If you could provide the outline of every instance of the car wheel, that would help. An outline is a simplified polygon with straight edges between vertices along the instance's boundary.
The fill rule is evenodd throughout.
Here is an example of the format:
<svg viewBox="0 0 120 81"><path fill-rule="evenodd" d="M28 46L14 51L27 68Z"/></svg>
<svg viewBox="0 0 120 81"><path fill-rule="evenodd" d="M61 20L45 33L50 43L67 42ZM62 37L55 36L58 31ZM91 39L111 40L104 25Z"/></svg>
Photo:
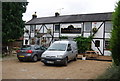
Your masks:
<svg viewBox="0 0 120 81"><path fill-rule="evenodd" d="M34 61L32 62L37 62L38 58L35 54L32 59Z"/></svg>
<svg viewBox="0 0 120 81"><path fill-rule="evenodd" d="M68 63L68 59L66 57L64 60L64 64L62 65L67 66Z"/></svg>
<svg viewBox="0 0 120 81"><path fill-rule="evenodd" d="M74 59L74 61L77 61L77 54Z"/></svg>

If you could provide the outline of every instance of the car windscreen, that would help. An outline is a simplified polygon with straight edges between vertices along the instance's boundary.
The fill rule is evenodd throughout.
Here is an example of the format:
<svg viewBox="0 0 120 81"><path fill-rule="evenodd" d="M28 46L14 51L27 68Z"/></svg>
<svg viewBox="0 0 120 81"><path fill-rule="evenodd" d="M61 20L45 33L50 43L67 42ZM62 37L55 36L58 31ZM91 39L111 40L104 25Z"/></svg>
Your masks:
<svg viewBox="0 0 120 81"><path fill-rule="evenodd" d="M23 46L22 45L21 50L31 50L31 46Z"/></svg>
<svg viewBox="0 0 120 81"><path fill-rule="evenodd" d="M65 51L67 46L67 44L57 43L55 43L51 45L48 49L50 51Z"/></svg>

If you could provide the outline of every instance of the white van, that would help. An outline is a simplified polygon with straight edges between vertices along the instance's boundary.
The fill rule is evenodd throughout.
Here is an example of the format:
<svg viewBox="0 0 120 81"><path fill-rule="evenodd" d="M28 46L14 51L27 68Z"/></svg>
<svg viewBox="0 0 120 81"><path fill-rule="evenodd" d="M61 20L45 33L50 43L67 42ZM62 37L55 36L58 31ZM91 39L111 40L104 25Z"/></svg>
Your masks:
<svg viewBox="0 0 120 81"><path fill-rule="evenodd" d="M75 60L77 60L77 56L78 52L76 42L72 41L69 41L66 40L62 41L56 41L42 54L41 59L41 63L42 61L45 65L50 64L61 64L67 66L68 61L73 60L77 61Z"/></svg>

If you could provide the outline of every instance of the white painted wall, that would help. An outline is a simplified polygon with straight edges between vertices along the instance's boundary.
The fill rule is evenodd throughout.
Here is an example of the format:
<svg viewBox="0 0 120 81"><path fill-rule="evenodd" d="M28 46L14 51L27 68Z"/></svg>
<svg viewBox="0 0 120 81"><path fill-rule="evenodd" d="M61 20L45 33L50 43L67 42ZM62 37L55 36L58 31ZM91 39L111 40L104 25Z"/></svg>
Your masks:
<svg viewBox="0 0 120 81"><path fill-rule="evenodd" d="M29 40L30 29L30 25L26 25L24 29L25 32L26 29L29 30L29 31L28 35L27 33L24 33L24 36L23 45L25 45L25 40L28 40L28 46L30 42Z"/></svg>
<svg viewBox="0 0 120 81"><path fill-rule="evenodd" d="M90 35L90 33L84 33L84 37L89 37Z"/></svg>
<svg viewBox="0 0 120 81"><path fill-rule="evenodd" d="M94 38L103 38L103 34L104 30L103 32L104 28L104 24L103 24L95 35ZM100 28L98 27L103 23L101 22L96 22L96 27L96 28ZM92 28L94 28L95 26L94 22L92 22Z"/></svg>
<svg viewBox="0 0 120 81"><path fill-rule="evenodd" d="M102 22L96 22L96 25L95 22L92 22L92 28L96 27L97 28L101 27L100 28L98 31L94 36L94 38L103 38L104 28L104 24L100 27L100 24L101 26ZM100 40L100 47L99 48L103 54L103 39L95 39L93 40L95 43L95 40ZM96 51L100 51L97 49L98 48L94 46L96 45L92 42L91 48ZM110 56L111 54L112 53L108 50L105 50L104 53L105 55ZM110 36L110 33L105 33L105 38L110 38L111 34ZM84 37L89 37L90 35L90 33L84 33ZM105 42L104 41L104 43L105 43ZM100 52L99 53L100 55Z"/></svg>
<svg viewBox="0 0 120 81"><path fill-rule="evenodd" d="M101 51L103 54L103 40L101 39L93 39L94 43L96 40L100 40L100 47L98 47ZM92 42L91 48L96 51L98 51L100 55L101 55L98 49L96 49L98 48L94 46L96 45Z"/></svg>

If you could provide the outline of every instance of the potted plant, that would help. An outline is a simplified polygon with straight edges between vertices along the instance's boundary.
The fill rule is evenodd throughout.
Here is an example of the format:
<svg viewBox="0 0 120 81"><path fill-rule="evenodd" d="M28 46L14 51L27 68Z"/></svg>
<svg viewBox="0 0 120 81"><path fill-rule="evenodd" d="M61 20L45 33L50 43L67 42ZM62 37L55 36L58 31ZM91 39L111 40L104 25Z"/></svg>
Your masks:
<svg viewBox="0 0 120 81"><path fill-rule="evenodd" d="M82 60L86 60L86 55L84 54L83 53Z"/></svg>

